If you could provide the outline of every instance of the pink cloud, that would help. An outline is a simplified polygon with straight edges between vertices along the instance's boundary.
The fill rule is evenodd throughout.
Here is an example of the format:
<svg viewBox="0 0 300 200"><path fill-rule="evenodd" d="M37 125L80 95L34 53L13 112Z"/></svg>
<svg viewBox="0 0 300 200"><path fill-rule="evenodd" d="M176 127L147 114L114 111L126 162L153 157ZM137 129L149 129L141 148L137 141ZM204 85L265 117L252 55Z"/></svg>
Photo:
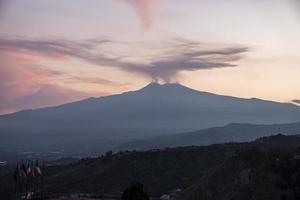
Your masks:
<svg viewBox="0 0 300 200"><path fill-rule="evenodd" d="M152 15L153 7L153 0L126 0L124 1L128 2L134 6L141 20L142 26L144 28L142 29L147 31L148 30L152 27L153 21Z"/></svg>
<svg viewBox="0 0 300 200"><path fill-rule="evenodd" d="M68 82L72 84L77 83L107 85L118 88L123 85L99 77L81 76L77 73L65 72L62 70L52 70L51 66L45 66L41 64L48 60L60 61L62 65L67 63L65 61L71 57L76 57L80 58L86 56L90 57L85 53L81 54L81 48L87 48L85 42L83 46L76 43L69 43L65 41L68 45L63 42L41 41L24 41L12 40L0 38L0 115L18 111L25 109L32 109L58 105L75 101L92 96L105 96L109 93L99 91L95 93L89 92L85 92L84 88L72 89L67 88Z"/></svg>
<svg viewBox="0 0 300 200"><path fill-rule="evenodd" d="M69 89L63 88L56 85L50 84L46 85L41 85L38 90L27 95L21 97L15 100L15 105L17 109L22 110L20 109L36 108L40 108L50 106L60 105L66 103L76 101L85 98L89 96L89 94L82 92L76 91Z"/></svg>
<svg viewBox="0 0 300 200"><path fill-rule="evenodd" d="M0 114L4 114L14 112L25 109L29 109L57 105L81 99L90 96L89 94L60 87L52 83L51 78L52 72L45 69L37 69L36 66L41 58L34 55L24 53L17 51L13 52L9 51L0 51L0 61L1 59L0 68Z"/></svg>
<svg viewBox="0 0 300 200"><path fill-rule="evenodd" d="M1 60L0 67L0 86L1 96L2 100L10 97L15 98L24 94L28 92L32 88L36 85L49 83L47 77L41 74L34 74L33 70L29 70L29 68L24 66L29 64L34 59L30 56L25 55L15 52L16 53L8 52L0 52L0 59Z"/></svg>

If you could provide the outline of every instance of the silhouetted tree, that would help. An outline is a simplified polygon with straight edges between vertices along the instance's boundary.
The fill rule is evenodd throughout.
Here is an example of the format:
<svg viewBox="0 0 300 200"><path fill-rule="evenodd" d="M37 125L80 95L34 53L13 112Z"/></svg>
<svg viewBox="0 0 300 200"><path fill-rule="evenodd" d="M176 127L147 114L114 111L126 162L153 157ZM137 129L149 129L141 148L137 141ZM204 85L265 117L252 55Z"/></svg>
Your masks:
<svg viewBox="0 0 300 200"><path fill-rule="evenodd" d="M149 200L149 197L147 193L145 192L144 191L143 186L142 184L138 182L139 183L133 184L123 192L122 196L122 200Z"/></svg>
<svg viewBox="0 0 300 200"><path fill-rule="evenodd" d="M110 150L109 152L108 150L105 154L106 157L111 157L113 154L114 153Z"/></svg>

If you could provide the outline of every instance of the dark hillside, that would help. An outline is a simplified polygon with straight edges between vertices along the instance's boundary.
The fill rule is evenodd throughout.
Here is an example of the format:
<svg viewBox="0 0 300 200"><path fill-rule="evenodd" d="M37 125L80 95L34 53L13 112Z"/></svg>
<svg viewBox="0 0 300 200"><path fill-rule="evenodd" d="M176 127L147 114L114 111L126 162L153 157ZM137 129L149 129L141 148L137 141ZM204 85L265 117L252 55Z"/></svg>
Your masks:
<svg viewBox="0 0 300 200"><path fill-rule="evenodd" d="M277 199L282 195L287 197L294 191L298 192L298 188L300 173L299 155L300 137L296 136L275 135L275 136L261 138L253 142L243 143L231 143L214 145L199 147L194 146L188 147L169 148L162 150L153 150L141 152L130 151L113 154L109 151L106 155L96 158L87 158L76 161L69 164L47 166L45 170L45 195L80 193L105 194L112 194L120 196L122 191L133 183L138 181L144 184L146 190L151 197L157 197L171 190L179 188L184 190L182 194L182 199L190 200L203 199L211 200L224 199L237 199L242 200L252 196L255 199L269 199L272 190ZM5 190L1 190L0 196L9 199L9 194L13 193L13 187L6 187ZM4 178L0 183L13 183L10 174L6 169Z"/></svg>
<svg viewBox="0 0 300 200"><path fill-rule="evenodd" d="M107 156L95 159L85 159L67 166L63 166L49 167L49 173L47 177L47 191L56 193L59 192L74 192L76 191L92 193L115 193L124 190L130 183L138 181L144 183L148 192L153 196L159 195L166 191L176 188L186 187L190 185L209 170L234 154L232 147L224 145L216 145L208 147L193 147L169 149L158 151L136 152L119 153L115 155Z"/></svg>
<svg viewBox="0 0 300 200"><path fill-rule="evenodd" d="M295 150L296 144L296 140L293 141L293 138L280 136L276 136L270 140L266 138L259 140L260 147L266 144L265 148L253 148L253 146L242 150L235 156L229 159L201 178L200 181L187 189L181 194L180 199L185 200L248 200L252 199L259 200L293 200L300 199L300 169L299 148ZM290 148L286 148L288 143L291 144Z"/></svg>
<svg viewBox="0 0 300 200"><path fill-rule="evenodd" d="M263 152L274 150L281 152L287 152L292 151L300 145L300 138L296 136L288 136L279 135L275 136L262 138L254 142L246 143L237 143L214 145L203 147L191 147L173 148L162 150L120 153L113 155L108 155L98 158L82 159L81 161L65 166L50 167L47 179L47 192L75 192L75 191L95 193L114 193L122 191L133 182L139 181L143 183L151 196L158 196L169 190L179 188L185 188L196 183L208 172L225 161L252 149ZM248 163L236 162L237 167L241 164L242 167ZM257 154L253 154L254 159ZM233 160L227 162L233 162Z"/></svg>

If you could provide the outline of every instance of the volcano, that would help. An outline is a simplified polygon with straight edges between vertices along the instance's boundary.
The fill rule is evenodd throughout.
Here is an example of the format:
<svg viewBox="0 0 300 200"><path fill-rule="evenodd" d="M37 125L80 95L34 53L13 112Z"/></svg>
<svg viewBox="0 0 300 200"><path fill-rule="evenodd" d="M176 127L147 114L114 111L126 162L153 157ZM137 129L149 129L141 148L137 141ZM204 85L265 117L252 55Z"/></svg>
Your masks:
<svg viewBox="0 0 300 200"><path fill-rule="evenodd" d="M0 116L0 135L1 139L0 150L11 151L47 151L57 149L67 152L90 151L97 152L106 150L125 142L138 139L143 139L163 135L170 135L185 132L195 131L200 129L221 126L231 123L246 123L263 124L288 123L300 121L300 107L293 104L273 102L254 98L248 99L220 95L194 90L179 84L165 84L152 83L136 91L132 91L110 96L88 99L59 106L32 110L27 110L11 114Z"/></svg>

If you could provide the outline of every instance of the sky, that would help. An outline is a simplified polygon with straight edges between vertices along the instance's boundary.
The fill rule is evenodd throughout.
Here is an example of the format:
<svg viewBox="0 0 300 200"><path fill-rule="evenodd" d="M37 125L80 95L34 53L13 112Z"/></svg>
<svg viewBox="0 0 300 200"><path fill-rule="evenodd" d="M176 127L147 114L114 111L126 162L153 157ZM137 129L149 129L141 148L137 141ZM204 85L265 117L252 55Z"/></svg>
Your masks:
<svg viewBox="0 0 300 200"><path fill-rule="evenodd" d="M111 95L141 88L152 81L164 82L177 82L197 90L246 98L259 98L274 101L300 103L300 6L296 0L191 0L187 1L173 0L45 0L0 0L0 114L10 113L22 110L52 106L87 98Z"/></svg>

